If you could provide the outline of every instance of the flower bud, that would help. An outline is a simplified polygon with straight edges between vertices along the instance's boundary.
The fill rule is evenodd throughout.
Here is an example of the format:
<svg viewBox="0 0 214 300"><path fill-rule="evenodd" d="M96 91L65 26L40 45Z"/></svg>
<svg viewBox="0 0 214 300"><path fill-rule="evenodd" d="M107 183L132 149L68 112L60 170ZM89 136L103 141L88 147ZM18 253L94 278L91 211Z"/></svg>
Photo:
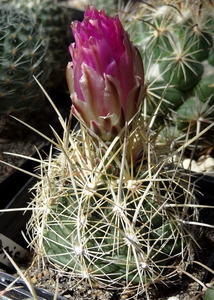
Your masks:
<svg viewBox="0 0 214 300"><path fill-rule="evenodd" d="M71 26L75 42L71 44L69 48L72 58L72 63L68 63L66 74L69 89L71 93L72 105L72 110L75 116L81 121L97 135L104 140L112 140L121 130L136 114L139 110L141 104L144 81L144 72L142 60L137 48L133 46L128 34L124 29L118 17L111 18L105 14L104 10L99 11L90 4L87 8L82 22L74 21Z"/></svg>

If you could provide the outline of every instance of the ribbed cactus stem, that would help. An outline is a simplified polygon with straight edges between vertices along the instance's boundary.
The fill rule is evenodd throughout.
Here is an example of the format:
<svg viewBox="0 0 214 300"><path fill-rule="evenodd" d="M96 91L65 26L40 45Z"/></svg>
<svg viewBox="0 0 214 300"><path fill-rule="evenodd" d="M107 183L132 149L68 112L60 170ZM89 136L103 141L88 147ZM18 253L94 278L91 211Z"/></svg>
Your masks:
<svg viewBox="0 0 214 300"><path fill-rule="evenodd" d="M86 154L85 149L88 148L87 139L81 138L84 127L81 131L72 133L70 146L64 152L52 159L49 171L48 179L45 175L36 186L37 194L32 204L33 207L42 207L41 211L33 209L33 215L29 224L29 231L33 232L32 240L37 243L38 253L42 253L51 262L58 264L62 270L69 269L72 275L87 279L90 284L98 283L102 286L110 288L120 287L124 292L129 289L135 290L142 288L142 292L150 284L162 281L176 274L176 265L170 270L169 265L176 263L184 262L192 257L192 234L194 227L189 221L197 221L197 208L194 209L195 199L191 192L187 192L186 180L180 172L172 167L168 155L159 161L150 146L145 149L142 159L145 163L138 166L128 167L126 152L126 143L121 146L121 162L115 158L111 162L118 171L118 175L109 174L106 177L106 160L105 153L100 152L100 160L98 164L96 159L91 160L93 153ZM108 154L108 158L115 157L114 144ZM65 161L63 173L59 170L62 160ZM150 157L148 164L147 150ZM44 217L44 208L47 213ZM126 136L125 140L130 138Z"/></svg>
<svg viewBox="0 0 214 300"><path fill-rule="evenodd" d="M136 43L144 61L145 71L145 81L147 84L146 99L143 108L143 114L144 118L150 117L152 122L159 130L160 126L177 127L174 138L178 145L183 142L183 136L189 132L193 136L199 133L198 129L202 130L208 126L213 120L213 94L212 83L214 72L212 64L213 50L213 37L214 39L213 27L214 5L209 1L190 1L186 0L181 3L177 1L149 1L146 3L139 3L133 4L132 9L125 17L124 24L130 34L131 40ZM209 152L213 145L213 128L198 143L198 149ZM189 116L191 110L191 119ZM165 139L165 143L169 142Z"/></svg>

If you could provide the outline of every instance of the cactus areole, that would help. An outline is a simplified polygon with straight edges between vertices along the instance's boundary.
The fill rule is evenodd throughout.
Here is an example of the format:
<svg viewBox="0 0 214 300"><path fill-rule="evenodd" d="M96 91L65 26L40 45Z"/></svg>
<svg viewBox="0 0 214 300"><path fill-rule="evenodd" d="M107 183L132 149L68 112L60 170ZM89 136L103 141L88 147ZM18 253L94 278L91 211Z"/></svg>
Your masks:
<svg viewBox="0 0 214 300"><path fill-rule="evenodd" d="M104 10L99 11L89 4L86 10L83 22L75 21L71 26L76 43L71 44L69 48L72 58L72 63L69 63L67 69L67 79L73 104L72 108L74 115L84 122L87 127L104 140L111 140L124 126L126 121L130 121L137 113L142 99L141 95L144 82L144 71L141 57L137 49L131 42L128 34L123 28L118 16L112 18L106 15Z"/></svg>

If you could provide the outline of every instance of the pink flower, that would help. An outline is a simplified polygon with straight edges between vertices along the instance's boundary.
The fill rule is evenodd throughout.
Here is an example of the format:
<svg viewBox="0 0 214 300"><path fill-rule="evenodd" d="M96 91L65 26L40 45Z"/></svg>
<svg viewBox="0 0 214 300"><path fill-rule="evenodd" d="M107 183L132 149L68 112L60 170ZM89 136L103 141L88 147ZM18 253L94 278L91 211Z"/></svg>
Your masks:
<svg viewBox="0 0 214 300"><path fill-rule="evenodd" d="M104 140L110 140L116 136L124 126L126 121L130 121L138 111L142 100L142 94L144 82L144 72L142 60L137 48L133 46L128 34L123 27L117 15L113 18L106 15L103 9L99 12L93 5L89 5L86 10L83 22L75 21L71 26L75 41L69 48L72 58L72 63L69 63L67 69L67 81L71 93L72 103L72 111L77 118L81 120L96 134Z"/></svg>

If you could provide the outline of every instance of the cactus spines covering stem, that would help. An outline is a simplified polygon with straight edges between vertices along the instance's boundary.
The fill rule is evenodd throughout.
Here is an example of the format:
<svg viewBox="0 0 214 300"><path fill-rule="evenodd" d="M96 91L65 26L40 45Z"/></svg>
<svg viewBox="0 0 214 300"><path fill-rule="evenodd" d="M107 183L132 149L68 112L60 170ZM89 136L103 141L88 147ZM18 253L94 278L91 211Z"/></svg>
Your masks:
<svg viewBox="0 0 214 300"><path fill-rule="evenodd" d="M38 88L38 86L33 77L33 75L39 79L42 84L45 78L45 72L43 72L44 62L44 58L47 52L47 41L44 36L42 31L34 24L34 20L25 14L21 14L15 9L2 7L0 14L0 41L1 39L0 48L0 112L0 118L12 114L16 114L20 116L28 113L32 110L38 109L42 100L42 93Z"/></svg>
<svg viewBox="0 0 214 300"><path fill-rule="evenodd" d="M126 158L129 138L119 141L114 140L108 148L103 142L99 142L105 152L99 155L99 161L94 156L94 149L97 145L88 148L87 134L82 127L81 132L75 132L71 138L71 145L67 148L65 153L52 160L48 178L44 177L37 185L37 196L34 201L35 207L42 207L41 211L35 210L28 230L33 229L33 241L37 240L37 246L49 260L61 266L64 270L69 269L73 276L84 278L92 285L97 283L108 288L119 287L125 291L138 289L144 291L150 284L167 280L177 273L176 265L192 259L191 245L194 228L190 223L197 220L196 209L190 209L190 205L194 206L195 200L185 180L178 171L170 170L167 160L156 162L156 153L148 149L152 147L150 140L144 140L146 146L139 166L130 168ZM123 158L121 162L115 152L115 147ZM62 171L62 161L66 161ZM76 141L80 139L82 147ZM147 150L150 156L148 162ZM69 161L65 157L70 157Z"/></svg>
<svg viewBox="0 0 214 300"><path fill-rule="evenodd" d="M45 0L36 0L24 1L26 0L14 1L12 0L11 5L15 7L20 11L33 17L37 26L42 27L46 35L49 39L48 50L48 58L46 58L46 70L48 78L45 83L45 88L56 88L63 89L66 84L65 78L64 74L67 63L69 59L69 54L67 50L70 43L70 34L69 25L71 21L69 18L71 17L68 12L66 7L63 6L59 1Z"/></svg>
<svg viewBox="0 0 214 300"><path fill-rule="evenodd" d="M31 204L32 210L32 217L27 227L32 236L31 245L40 256L44 256L59 268L77 278L86 279L91 286L98 285L103 287L119 289L122 294L133 292L137 295L146 292L148 297L148 287L152 284L171 281L174 276L184 270L193 257L195 233L195 225L198 219L197 204L188 176L180 171L176 156L183 148L175 151L172 145L162 148L157 141L159 132L155 132L139 114L128 120L111 139L106 139L106 135L97 135L81 115L86 111L79 110L81 127L79 131L70 132L62 120L62 126L66 129L63 141L56 135L59 154L47 161L42 161L41 172L41 179L35 186L35 197ZM110 19L104 11L98 12L93 6L89 6L82 25L83 34L88 36L88 40L98 37L95 31L102 32L102 26L118 31L118 26L114 27L114 22L119 19ZM86 57L81 57L82 68L77 68L81 74L73 72L74 80L77 75L77 82L72 86L79 97L78 91L81 87L82 73L87 62L87 54L84 48L82 50ZM96 106L103 106L103 95L101 91L100 103L98 98L93 98L88 104L88 109L98 111ZM93 76L85 76L86 88L91 84ZM111 53L113 57L109 60L110 66L120 61ZM115 71L115 80L122 84L120 75ZM92 47L94 52L99 45L95 43L86 45ZM114 36L115 32L107 30L104 35ZM108 133L103 124L99 122L100 132L104 130ZM119 46L126 49L121 41L114 40ZM130 43L129 47L131 55L136 54ZM89 14L96 15L95 19L86 19ZM124 120L131 113L124 110ZM115 112L110 111L111 114L118 114L118 108L114 106ZM124 30L120 26L122 37L124 38ZM90 27L98 22L99 27ZM98 63L101 57L95 56ZM87 90L89 98L91 90ZM79 101L89 101L85 98ZM117 46L110 43L112 48ZM119 102L123 110L123 104ZM118 54L124 56L123 52ZM88 20L92 25L87 24Z"/></svg>
<svg viewBox="0 0 214 300"><path fill-rule="evenodd" d="M60 1L44 0L32 0L28 1L22 0L17 1L15 0L9 0L7 6L9 6L18 12L18 13L27 15L33 22L36 27L42 29L42 35L45 36L48 41L47 49L48 53L45 58L44 63L43 69L45 69L46 81L41 82L46 89L54 89L67 90L66 80L64 75L66 66L69 59L69 55L68 48L71 39L70 34L70 30L69 26L71 22L73 17L72 12L69 11L65 4Z"/></svg>

